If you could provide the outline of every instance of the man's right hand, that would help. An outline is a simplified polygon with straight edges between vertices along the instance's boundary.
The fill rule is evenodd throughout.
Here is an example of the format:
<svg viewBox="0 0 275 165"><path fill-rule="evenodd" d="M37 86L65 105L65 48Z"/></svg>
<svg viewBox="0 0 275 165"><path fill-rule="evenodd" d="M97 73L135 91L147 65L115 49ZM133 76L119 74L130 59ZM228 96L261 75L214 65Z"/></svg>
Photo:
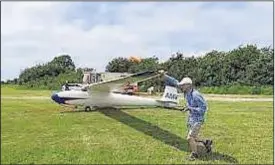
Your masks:
<svg viewBox="0 0 275 165"><path fill-rule="evenodd" d="M167 74L167 71L163 70L158 70L158 73L161 75L163 75Z"/></svg>
<svg viewBox="0 0 275 165"><path fill-rule="evenodd" d="M165 73L164 72L164 70L159 70L158 72L161 74Z"/></svg>

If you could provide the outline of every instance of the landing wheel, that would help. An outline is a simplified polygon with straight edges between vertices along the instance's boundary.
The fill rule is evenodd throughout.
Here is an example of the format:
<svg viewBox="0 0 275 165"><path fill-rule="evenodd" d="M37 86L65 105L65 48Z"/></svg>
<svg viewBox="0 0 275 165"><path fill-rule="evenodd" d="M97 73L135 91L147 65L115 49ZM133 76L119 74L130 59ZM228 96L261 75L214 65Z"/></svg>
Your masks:
<svg viewBox="0 0 275 165"><path fill-rule="evenodd" d="M88 111L91 111L92 110L90 106L86 106L85 109L86 113Z"/></svg>

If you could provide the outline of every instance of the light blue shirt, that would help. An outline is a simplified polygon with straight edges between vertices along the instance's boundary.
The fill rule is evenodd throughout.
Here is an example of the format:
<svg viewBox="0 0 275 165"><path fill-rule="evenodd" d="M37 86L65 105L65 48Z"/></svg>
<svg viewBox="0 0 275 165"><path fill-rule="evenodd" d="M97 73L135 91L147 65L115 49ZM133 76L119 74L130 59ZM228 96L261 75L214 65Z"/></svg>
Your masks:
<svg viewBox="0 0 275 165"><path fill-rule="evenodd" d="M187 106L190 110L188 118L188 124L192 125L197 122L199 122L203 123L204 121L204 115L207 110L207 104L204 98L203 97L197 90L193 89L192 90L184 95L185 98L187 102ZM179 87L178 85L179 81L171 76L165 75L164 76L165 85L167 85L175 87Z"/></svg>
<svg viewBox="0 0 275 165"><path fill-rule="evenodd" d="M174 87L178 87L178 85L179 81L173 77L169 76L165 74L164 77L164 79L165 85Z"/></svg>
<svg viewBox="0 0 275 165"><path fill-rule="evenodd" d="M185 95L185 99L187 100L187 106L190 110L189 116L188 119L188 123L190 123L192 125L197 122L199 122L203 123L204 121L204 115L207 110L207 105L205 100L202 96L197 90L193 89L190 89L192 90Z"/></svg>

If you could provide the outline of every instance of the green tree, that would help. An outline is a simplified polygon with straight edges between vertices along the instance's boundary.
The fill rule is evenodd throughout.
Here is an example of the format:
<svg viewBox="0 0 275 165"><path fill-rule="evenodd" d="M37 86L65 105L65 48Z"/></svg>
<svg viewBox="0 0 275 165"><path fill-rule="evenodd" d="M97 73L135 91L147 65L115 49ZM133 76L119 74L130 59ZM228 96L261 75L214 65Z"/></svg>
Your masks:
<svg viewBox="0 0 275 165"><path fill-rule="evenodd" d="M133 62L130 62L127 58L119 57L118 58L114 58L114 59L110 61L106 67L106 71L109 72L127 72L132 63Z"/></svg>

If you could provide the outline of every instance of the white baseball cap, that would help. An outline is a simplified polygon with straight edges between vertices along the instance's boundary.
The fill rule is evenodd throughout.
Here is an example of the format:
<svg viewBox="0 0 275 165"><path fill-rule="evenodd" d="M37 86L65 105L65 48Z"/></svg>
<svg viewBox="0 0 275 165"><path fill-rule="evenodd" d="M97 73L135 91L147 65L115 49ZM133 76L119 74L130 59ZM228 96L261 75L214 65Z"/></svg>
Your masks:
<svg viewBox="0 0 275 165"><path fill-rule="evenodd" d="M192 80L188 77L184 77L178 84L178 85L191 84L192 84Z"/></svg>

